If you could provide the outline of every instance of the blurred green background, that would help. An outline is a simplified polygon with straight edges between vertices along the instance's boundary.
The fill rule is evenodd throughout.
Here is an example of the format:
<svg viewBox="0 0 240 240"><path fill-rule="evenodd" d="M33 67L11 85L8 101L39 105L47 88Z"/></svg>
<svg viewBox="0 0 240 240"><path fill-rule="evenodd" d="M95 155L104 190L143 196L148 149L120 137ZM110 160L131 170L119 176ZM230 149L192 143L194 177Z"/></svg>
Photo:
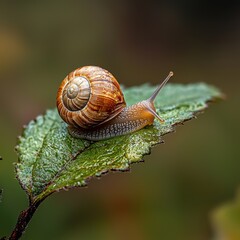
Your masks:
<svg viewBox="0 0 240 240"><path fill-rule="evenodd" d="M199 240L212 239L213 233L210 218L212 211L225 202L233 199L240 184L239 112L240 24L240 12L239 1L220 2L206 1L110 1L1 1L0 8L0 79L1 83L0 154L4 159L0 162L0 187L4 190L0 210L0 236L8 235L14 226L19 212L27 207L27 198L14 176L13 162L18 161L14 148L24 125L47 109L55 107L56 91L63 78L72 70L83 65L97 65L105 68L112 72L122 85L131 86L145 83L158 84L171 69L176 74L170 82L185 83L202 81L218 86L227 96L226 101L212 105L204 114L182 126L177 128L177 132L164 137L166 144L158 145L152 150L152 154L144 158L145 163L133 165L130 173L110 173L102 177L100 181L96 179L91 180L88 187L54 194L44 202L34 216L25 234L22 239L68 239L72 240L79 239L130 239L134 240L157 239Z"/></svg>

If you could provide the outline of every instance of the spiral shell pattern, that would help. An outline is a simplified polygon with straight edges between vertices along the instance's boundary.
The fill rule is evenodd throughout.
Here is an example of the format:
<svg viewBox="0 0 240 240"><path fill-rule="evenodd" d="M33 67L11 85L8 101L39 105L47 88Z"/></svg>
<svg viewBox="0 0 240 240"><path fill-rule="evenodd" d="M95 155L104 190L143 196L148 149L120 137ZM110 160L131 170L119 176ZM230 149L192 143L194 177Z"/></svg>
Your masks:
<svg viewBox="0 0 240 240"><path fill-rule="evenodd" d="M57 105L58 111L63 120L71 126L78 128L82 128L86 129L94 127L110 120L119 114L126 105L123 95L118 82L111 73L104 69L94 66L84 66L86 67L79 68L69 74L62 82L58 90L57 97Z"/></svg>

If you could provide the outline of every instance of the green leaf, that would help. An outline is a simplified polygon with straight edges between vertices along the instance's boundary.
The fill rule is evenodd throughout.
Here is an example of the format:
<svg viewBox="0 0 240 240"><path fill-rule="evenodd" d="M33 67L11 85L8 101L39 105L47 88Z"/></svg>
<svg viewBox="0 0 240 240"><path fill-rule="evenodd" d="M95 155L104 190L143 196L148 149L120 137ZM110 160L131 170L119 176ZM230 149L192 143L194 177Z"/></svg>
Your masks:
<svg viewBox="0 0 240 240"><path fill-rule="evenodd" d="M212 221L215 235L214 239L219 240L235 240L240 239L240 190L235 201L230 202L223 205L214 210L213 214L212 215Z"/></svg>
<svg viewBox="0 0 240 240"><path fill-rule="evenodd" d="M161 124L156 120L153 125L130 134L96 142L92 142L87 140L75 139L69 135L65 124L59 116L56 109L47 111L45 115L36 117L36 120L30 122L19 139L19 143L16 148L19 159L16 168L17 177L22 187L27 193L31 201L37 201L44 198L53 192L74 187L86 185L86 181L90 178L101 174L110 170L128 170L131 163L140 161L144 155L149 154L152 146L162 142L161 136L174 130L174 125L181 123L194 117L196 113L204 110L207 106L207 102L221 97L220 91L213 87L203 83L184 85L168 84L162 91L155 101L156 108L160 116L165 119L165 123ZM124 89L124 94L127 104L130 105L149 97L156 87L147 85Z"/></svg>

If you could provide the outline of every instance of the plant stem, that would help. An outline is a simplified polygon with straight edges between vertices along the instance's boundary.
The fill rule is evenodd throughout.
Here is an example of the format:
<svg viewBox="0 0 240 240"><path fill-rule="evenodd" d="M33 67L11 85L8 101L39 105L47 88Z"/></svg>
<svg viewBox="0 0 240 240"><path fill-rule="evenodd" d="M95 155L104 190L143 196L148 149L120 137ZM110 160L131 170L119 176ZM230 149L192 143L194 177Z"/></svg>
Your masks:
<svg viewBox="0 0 240 240"><path fill-rule="evenodd" d="M12 240L16 240L20 239L20 238L26 229L28 224L33 216L33 215L42 201L38 201L38 202L33 203L25 210L21 212L19 216L15 227L13 231L9 237L5 239Z"/></svg>

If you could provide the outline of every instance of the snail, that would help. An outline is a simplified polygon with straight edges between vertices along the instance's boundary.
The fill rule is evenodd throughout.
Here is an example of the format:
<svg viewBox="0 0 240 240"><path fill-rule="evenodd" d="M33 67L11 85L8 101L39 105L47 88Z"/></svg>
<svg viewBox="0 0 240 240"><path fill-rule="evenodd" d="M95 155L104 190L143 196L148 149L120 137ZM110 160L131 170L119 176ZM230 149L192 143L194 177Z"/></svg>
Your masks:
<svg viewBox="0 0 240 240"><path fill-rule="evenodd" d="M137 103L131 106L126 106L125 100L119 84L113 75L105 69L95 66L84 66L73 71L63 80L58 90L57 97L57 108L60 116L68 125L68 132L74 137L96 141L126 134L136 131L148 125L153 124L155 116L162 124L164 121L156 112L153 102L159 92L174 73L170 72L166 79L162 82L148 99Z"/></svg>

